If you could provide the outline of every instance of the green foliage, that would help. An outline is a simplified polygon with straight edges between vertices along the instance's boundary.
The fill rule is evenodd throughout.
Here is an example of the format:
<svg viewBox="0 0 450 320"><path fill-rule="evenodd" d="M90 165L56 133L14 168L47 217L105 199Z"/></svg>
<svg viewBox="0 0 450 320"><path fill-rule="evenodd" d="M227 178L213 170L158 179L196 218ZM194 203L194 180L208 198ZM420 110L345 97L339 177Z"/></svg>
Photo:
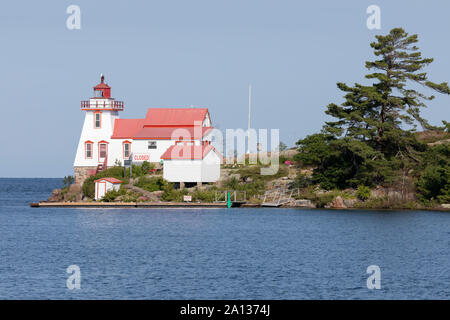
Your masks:
<svg viewBox="0 0 450 320"><path fill-rule="evenodd" d="M383 175L382 170L386 170L386 167L379 166L375 160L377 152L368 145L360 141L354 140L347 138L339 139L327 134L321 133L308 136L304 139L297 142L299 148L299 152L295 157L296 160L304 165L311 165L315 167L313 171L312 184L320 184L322 188L328 190L337 188L342 189L350 187L355 187L359 184L372 185L383 180L385 173Z"/></svg>
<svg viewBox="0 0 450 320"><path fill-rule="evenodd" d="M201 190L197 188L196 188L193 193L192 196L193 201L204 202L211 203L215 201L216 193L217 190L215 189Z"/></svg>
<svg viewBox="0 0 450 320"><path fill-rule="evenodd" d="M283 151L287 149L288 148L286 144L280 141L279 146L279 151Z"/></svg>
<svg viewBox="0 0 450 320"><path fill-rule="evenodd" d="M61 191L62 196L65 197L65 196L68 192L69 190L69 186L62 188Z"/></svg>
<svg viewBox="0 0 450 320"><path fill-rule="evenodd" d="M188 194L189 193L187 189L174 189L174 187L172 183L170 183L164 188L164 192L161 197L161 200L166 201L183 202L183 196Z"/></svg>
<svg viewBox="0 0 450 320"><path fill-rule="evenodd" d="M357 189L356 196L357 194L358 199L362 200L363 201L368 200L371 194L370 189L370 188L366 186L362 185L359 185Z"/></svg>
<svg viewBox="0 0 450 320"><path fill-rule="evenodd" d="M133 178L144 176L147 173L142 170L142 166L140 165L138 165L132 164L132 174ZM129 174L129 170L127 170L127 177Z"/></svg>
<svg viewBox="0 0 450 320"><path fill-rule="evenodd" d="M327 114L338 120L327 122L324 129L335 137L345 136L354 139L366 142L380 151L388 158L396 154L400 150L408 154L412 153L411 138L411 130L404 130L405 125L415 128L417 123L426 128L432 128L420 114L422 108L426 107L425 101L432 100L435 96L427 96L409 85L419 84L440 93L450 94L450 90L446 82L439 84L428 81L427 74L422 69L434 61L430 58L423 58L416 45L418 41L417 35L408 35L402 28L394 28L386 36L376 35L377 41L370 44L379 60L366 62L366 68L375 72L366 75L367 79L376 81L368 86L357 84L351 87L343 83L338 83L338 88L345 93L345 101L341 106L332 103L328 105Z"/></svg>
<svg viewBox="0 0 450 320"><path fill-rule="evenodd" d="M155 168L155 165L152 163L147 162L149 161L144 161L141 166L142 171L146 174L148 174L150 170Z"/></svg>
<svg viewBox="0 0 450 320"><path fill-rule="evenodd" d="M297 175L292 185L292 188L302 188L300 189L306 188L312 185L313 184L312 179L313 178L309 176L304 174L297 174Z"/></svg>
<svg viewBox="0 0 450 320"><path fill-rule="evenodd" d="M123 202L137 202L139 197L141 196L141 194L134 192L130 190L128 190L125 194L121 195L120 200Z"/></svg>
<svg viewBox="0 0 450 320"><path fill-rule="evenodd" d="M301 191L301 193L299 197L300 199L304 199L311 200L318 208L322 208L329 203L335 198L337 194L334 192L319 192L315 191L312 187L308 187Z"/></svg>
<svg viewBox="0 0 450 320"><path fill-rule="evenodd" d="M137 182L134 183L134 185L150 192L161 190L165 190L164 189L168 184L167 180L166 182L162 177L149 177L143 176L145 177L140 177Z"/></svg>
<svg viewBox="0 0 450 320"><path fill-rule="evenodd" d="M450 94L450 90L447 83L434 83L428 80L427 75L422 69L431 63L434 59L423 58L415 45L418 41L416 35L408 35L402 28L394 28L385 36L376 36L376 41L370 44L378 60L365 62L368 70L375 70L365 76L374 82L368 86L356 83L353 87L341 82L336 85L344 94L344 102L340 105L332 103L328 105L326 113L335 119L325 123L321 133L312 135L298 141L299 153L296 158L301 164L314 166L312 182L326 189L354 187L361 185L370 187L376 184L391 184L398 180L399 176L423 163L422 158L427 146L418 140L414 131L418 123L425 128L441 131L448 129L448 123L444 121L444 128L431 127L419 112L426 106L425 102L434 98L416 90L418 84L440 93ZM437 169L430 169L419 185L425 197L431 197L424 189L431 188L430 184L436 184L443 188L434 178L437 174ZM445 188L440 195L445 193Z"/></svg>
<svg viewBox="0 0 450 320"><path fill-rule="evenodd" d="M253 197L264 193L265 188L265 184L264 180L260 179L253 180L252 182L248 183L243 183L234 177L230 178L224 182L224 187L221 189L224 191L228 190L245 191L246 193L247 198Z"/></svg>
<svg viewBox="0 0 450 320"><path fill-rule="evenodd" d="M428 148L423 157L422 165L419 169L420 175L416 184L416 188L419 198L424 202L428 200L435 201L442 203L450 203L450 144L444 143L445 144L436 145Z"/></svg>
<svg viewBox="0 0 450 320"><path fill-rule="evenodd" d="M224 186L228 189L233 190L237 190L238 187L239 189L240 184L239 180L235 177L232 177L225 181Z"/></svg>
<svg viewBox="0 0 450 320"><path fill-rule="evenodd" d="M123 189L121 189L118 191L117 191L113 189L109 191L105 193L105 194L101 200L103 202L113 202L117 197L126 193L127 192Z"/></svg>
<svg viewBox="0 0 450 320"><path fill-rule="evenodd" d="M450 166L442 167L433 165L435 166L428 166L425 170L416 184L417 190L421 200L436 200L440 203L450 203Z"/></svg>
<svg viewBox="0 0 450 320"><path fill-rule="evenodd" d="M354 205L355 208L366 209L416 209L423 208L417 202L413 201L405 201L393 200L386 197L380 198L371 198L365 201L356 202Z"/></svg>
<svg viewBox="0 0 450 320"><path fill-rule="evenodd" d="M121 186L121 188L117 191L113 189L105 193L104 197L100 200L103 202L113 202L117 200L119 200L122 202L137 202L138 197L139 198L140 194L137 193L126 189Z"/></svg>
<svg viewBox="0 0 450 320"><path fill-rule="evenodd" d="M150 173L148 172L155 167L155 165L146 161L145 161L140 164L141 165L132 164L132 174L133 178L141 177L146 175ZM129 167L126 171L126 176L129 177L130 173Z"/></svg>
<svg viewBox="0 0 450 320"><path fill-rule="evenodd" d="M69 176L65 176L63 179L63 186L64 188L68 187L72 184L74 183L74 177L70 175Z"/></svg>
<svg viewBox="0 0 450 320"><path fill-rule="evenodd" d="M268 166L256 165L251 165L249 166L244 166L237 169L236 173L238 173L241 177L243 179L251 178L253 182L254 181L267 181L275 179L283 176L287 174L287 170L286 170L285 166L280 165L278 170L275 174L271 175L262 175L261 172L261 168L267 167Z"/></svg>

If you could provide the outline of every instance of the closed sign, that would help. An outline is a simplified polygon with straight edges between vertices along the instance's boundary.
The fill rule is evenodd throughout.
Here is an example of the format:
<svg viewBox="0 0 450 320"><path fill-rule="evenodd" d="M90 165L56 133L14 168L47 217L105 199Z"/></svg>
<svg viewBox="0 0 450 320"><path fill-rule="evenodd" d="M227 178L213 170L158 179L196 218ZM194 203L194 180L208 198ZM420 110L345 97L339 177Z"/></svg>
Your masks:
<svg viewBox="0 0 450 320"><path fill-rule="evenodd" d="M136 153L134 154L133 155L133 162L137 162L148 161L150 160L150 156L149 154L141 153Z"/></svg>

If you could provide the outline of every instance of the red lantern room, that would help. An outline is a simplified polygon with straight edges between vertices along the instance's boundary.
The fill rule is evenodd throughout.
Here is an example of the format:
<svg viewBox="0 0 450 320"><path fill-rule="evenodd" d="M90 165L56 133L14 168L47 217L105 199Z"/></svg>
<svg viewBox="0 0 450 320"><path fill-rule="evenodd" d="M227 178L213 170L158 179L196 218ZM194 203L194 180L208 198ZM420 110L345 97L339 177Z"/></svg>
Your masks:
<svg viewBox="0 0 450 320"><path fill-rule="evenodd" d="M105 76L101 75L101 83L95 86L94 89L94 97L97 98L110 98L111 96L111 87L104 83L104 77Z"/></svg>
<svg viewBox="0 0 450 320"><path fill-rule="evenodd" d="M104 77L102 73L101 78L101 82L93 88L94 90L94 97L89 100L81 101L81 110L89 111L90 110L104 110L119 111L123 111L124 103L121 101L117 101L113 98L111 98L111 87L104 83Z"/></svg>

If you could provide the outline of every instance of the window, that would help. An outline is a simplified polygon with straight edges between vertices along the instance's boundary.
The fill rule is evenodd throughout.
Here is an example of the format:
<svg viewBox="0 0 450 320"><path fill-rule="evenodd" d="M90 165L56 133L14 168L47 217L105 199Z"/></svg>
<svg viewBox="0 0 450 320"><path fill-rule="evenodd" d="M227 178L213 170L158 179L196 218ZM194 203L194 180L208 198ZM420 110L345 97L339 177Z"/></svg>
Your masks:
<svg viewBox="0 0 450 320"><path fill-rule="evenodd" d="M93 143L91 142L85 142L85 158L88 159L92 159Z"/></svg>
<svg viewBox="0 0 450 320"><path fill-rule="evenodd" d="M101 128L101 114L100 112L96 112L95 114L94 112L94 128Z"/></svg>
<svg viewBox="0 0 450 320"><path fill-rule="evenodd" d="M128 159L130 156L131 143L127 141L123 143L123 157L124 159Z"/></svg>
<svg viewBox="0 0 450 320"><path fill-rule="evenodd" d="M148 149L156 149L157 147L157 142L155 141L148 141Z"/></svg>
<svg viewBox="0 0 450 320"><path fill-rule="evenodd" d="M100 145L99 143L99 158L106 158L107 152L107 145L105 143L101 143Z"/></svg>

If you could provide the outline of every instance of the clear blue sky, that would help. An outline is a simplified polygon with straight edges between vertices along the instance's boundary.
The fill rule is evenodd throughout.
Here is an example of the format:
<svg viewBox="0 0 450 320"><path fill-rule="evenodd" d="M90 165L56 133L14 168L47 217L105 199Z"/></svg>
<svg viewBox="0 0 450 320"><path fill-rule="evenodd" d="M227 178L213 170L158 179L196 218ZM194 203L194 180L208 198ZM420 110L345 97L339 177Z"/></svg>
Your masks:
<svg viewBox="0 0 450 320"><path fill-rule="evenodd" d="M147 108L153 106L206 106L210 108L213 123L220 128L247 128L247 84L252 83L254 96L252 125L256 128L280 128L280 139L291 147L300 138L318 131L326 118L324 111L327 103L343 101L335 82L361 82L365 73L364 62L372 57L369 45L376 34L387 33L392 27L402 26L410 33L419 33L419 45L424 56L436 58L428 70L431 81L450 81L450 43L446 36L450 26L450 1L373 1L355 0L351 1L221 0L113 1L86 0L28 1L15 0L2 3L0 14L1 59L0 63L1 123L0 128L1 156L0 177L59 177L73 173L72 165L84 117L79 101L92 96L92 86L98 83L100 73L104 73L116 99L125 101L125 110L120 116L124 118L144 117ZM439 95L424 114L434 125L443 119L449 120L450 97ZM81 7L81 30L67 30L66 25L66 9L71 3ZM366 8L372 4L381 6L381 30L368 30L366 26Z"/></svg>

